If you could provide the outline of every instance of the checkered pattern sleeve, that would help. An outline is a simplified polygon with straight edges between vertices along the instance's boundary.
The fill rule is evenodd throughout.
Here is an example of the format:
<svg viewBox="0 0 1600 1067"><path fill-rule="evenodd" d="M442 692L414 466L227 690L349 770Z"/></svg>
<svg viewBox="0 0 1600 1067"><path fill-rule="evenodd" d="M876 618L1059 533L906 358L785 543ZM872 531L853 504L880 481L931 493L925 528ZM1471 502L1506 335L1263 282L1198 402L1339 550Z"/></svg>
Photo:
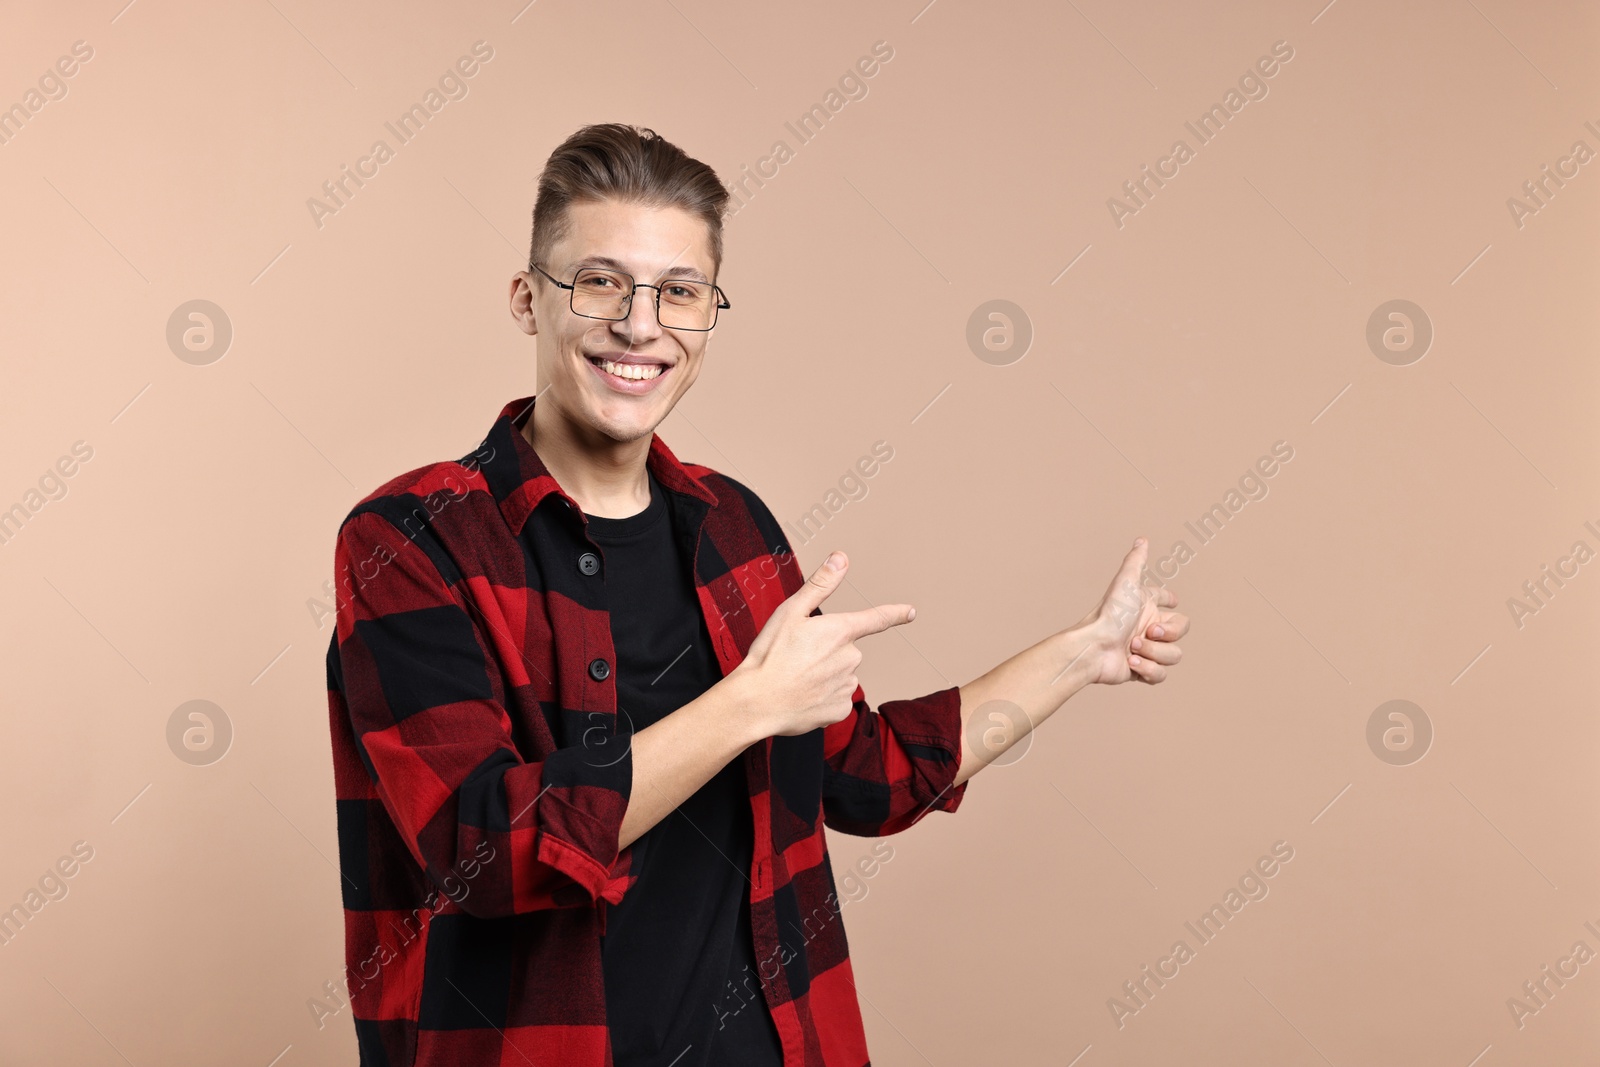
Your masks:
<svg viewBox="0 0 1600 1067"><path fill-rule="evenodd" d="M960 759L960 690L952 687L917 698L884 702L874 712L859 685L854 693L852 710L844 719L824 728L824 778L822 804L825 824L831 829L853 835L880 837L906 830L931 810L955 812L969 783L953 786Z"/></svg>
<svg viewBox="0 0 1600 1067"><path fill-rule="evenodd" d="M824 774L822 804L825 824L833 830L853 835L878 837L896 833L918 822L929 810L956 811L968 784L952 785L960 764L962 723L959 687L952 687L920 697L885 702L875 711L858 684L849 715L823 729ZM796 557L786 550L774 552L786 596L805 582ZM763 506L764 525L777 526Z"/></svg>
<svg viewBox="0 0 1600 1067"><path fill-rule="evenodd" d="M518 749L505 703L504 681L490 654L500 638L474 599L480 588L465 582L427 529L410 538L380 512L357 510L339 530L335 563L339 584L335 667L342 679L335 696L342 701L370 787L411 855L435 885L459 893L463 869L472 871L470 891L455 901L462 911L482 919L621 899L628 882L629 853L617 846L632 783L631 754L600 761L582 747L554 747L536 760Z"/></svg>

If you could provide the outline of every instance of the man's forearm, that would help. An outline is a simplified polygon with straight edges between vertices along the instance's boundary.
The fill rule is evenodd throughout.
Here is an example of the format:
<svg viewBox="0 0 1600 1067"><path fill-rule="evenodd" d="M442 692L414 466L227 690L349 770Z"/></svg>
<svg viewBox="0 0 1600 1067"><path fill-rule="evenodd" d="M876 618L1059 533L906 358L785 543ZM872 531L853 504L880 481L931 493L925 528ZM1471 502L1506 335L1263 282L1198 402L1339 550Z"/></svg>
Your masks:
<svg viewBox="0 0 1600 1067"><path fill-rule="evenodd" d="M728 763L763 736L752 717L742 684L729 676L680 709L632 736L633 782L619 837L619 849L626 848L668 815ZM1017 743L1092 679L1093 653L1087 627L1075 627L1056 633L1008 659L960 689L962 721L961 761L954 784L961 784Z"/></svg>
<svg viewBox="0 0 1600 1067"><path fill-rule="evenodd" d="M1028 734L1093 679L1094 651L1086 625L1058 632L1010 658L960 689L962 722L961 762L953 785L960 785Z"/></svg>
<svg viewBox="0 0 1600 1067"><path fill-rule="evenodd" d="M732 760L761 738L743 696L743 682L723 679L694 700L632 736L633 778L628 805L619 833L619 850L627 847L674 810Z"/></svg>

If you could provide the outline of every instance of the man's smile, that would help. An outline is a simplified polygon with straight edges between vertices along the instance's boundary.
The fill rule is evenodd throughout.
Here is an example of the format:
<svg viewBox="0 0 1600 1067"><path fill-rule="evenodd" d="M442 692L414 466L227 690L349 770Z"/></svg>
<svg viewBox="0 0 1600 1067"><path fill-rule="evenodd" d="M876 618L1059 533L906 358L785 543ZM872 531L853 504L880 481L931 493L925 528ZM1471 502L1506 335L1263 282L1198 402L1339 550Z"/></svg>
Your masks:
<svg viewBox="0 0 1600 1067"><path fill-rule="evenodd" d="M674 364L662 358L637 354L610 353L605 355L587 355L585 359L609 388L630 395L640 395L653 391L659 381L671 371Z"/></svg>

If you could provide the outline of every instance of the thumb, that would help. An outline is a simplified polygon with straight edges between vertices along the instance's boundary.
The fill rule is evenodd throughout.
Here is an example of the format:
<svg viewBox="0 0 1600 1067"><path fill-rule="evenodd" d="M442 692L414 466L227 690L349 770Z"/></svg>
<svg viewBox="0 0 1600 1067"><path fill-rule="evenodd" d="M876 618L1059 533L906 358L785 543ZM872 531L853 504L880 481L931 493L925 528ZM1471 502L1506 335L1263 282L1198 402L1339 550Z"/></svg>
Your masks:
<svg viewBox="0 0 1600 1067"><path fill-rule="evenodd" d="M1131 577L1137 577L1148 559L1148 542L1146 538L1138 537L1125 557L1122 567L1123 573Z"/></svg>
<svg viewBox="0 0 1600 1067"><path fill-rule="evenodd" d="M1142 605L1142 598L1140 590L1140 579L1148 557L1148 541L1142 537L1137 539L1123 561L1109 591L1113 617L1120 624L1128 616L1137 614Z"/></svg>
<svg viewBox="0 0 1600 1067"><path fill-rule="evenodd" d="M803 617L811 614L838 588L848 567L848 559L842 551L833 551L808 578L804 584L786 602L793 605L792 610Z"/></svg>

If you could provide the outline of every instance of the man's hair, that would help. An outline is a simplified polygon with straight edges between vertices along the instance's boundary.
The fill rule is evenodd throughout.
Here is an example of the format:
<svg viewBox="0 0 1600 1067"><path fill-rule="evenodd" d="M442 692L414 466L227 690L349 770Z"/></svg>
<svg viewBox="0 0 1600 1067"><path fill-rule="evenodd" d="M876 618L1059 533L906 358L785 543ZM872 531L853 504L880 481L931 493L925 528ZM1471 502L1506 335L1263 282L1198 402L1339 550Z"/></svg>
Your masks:
<svg viewBox="0 0 1600 1067"><path fill-rule="evenodd" d="M641 203L656 207L677 206L707 223L714 278L719 269L723 253L722 220L730 196L712 169L649 129L616 123L587 125L576 131L552 152L540 174L533 216L530 262L549 268L545 261L554 245L570 232L569 205L611 199Z"/></svg>

